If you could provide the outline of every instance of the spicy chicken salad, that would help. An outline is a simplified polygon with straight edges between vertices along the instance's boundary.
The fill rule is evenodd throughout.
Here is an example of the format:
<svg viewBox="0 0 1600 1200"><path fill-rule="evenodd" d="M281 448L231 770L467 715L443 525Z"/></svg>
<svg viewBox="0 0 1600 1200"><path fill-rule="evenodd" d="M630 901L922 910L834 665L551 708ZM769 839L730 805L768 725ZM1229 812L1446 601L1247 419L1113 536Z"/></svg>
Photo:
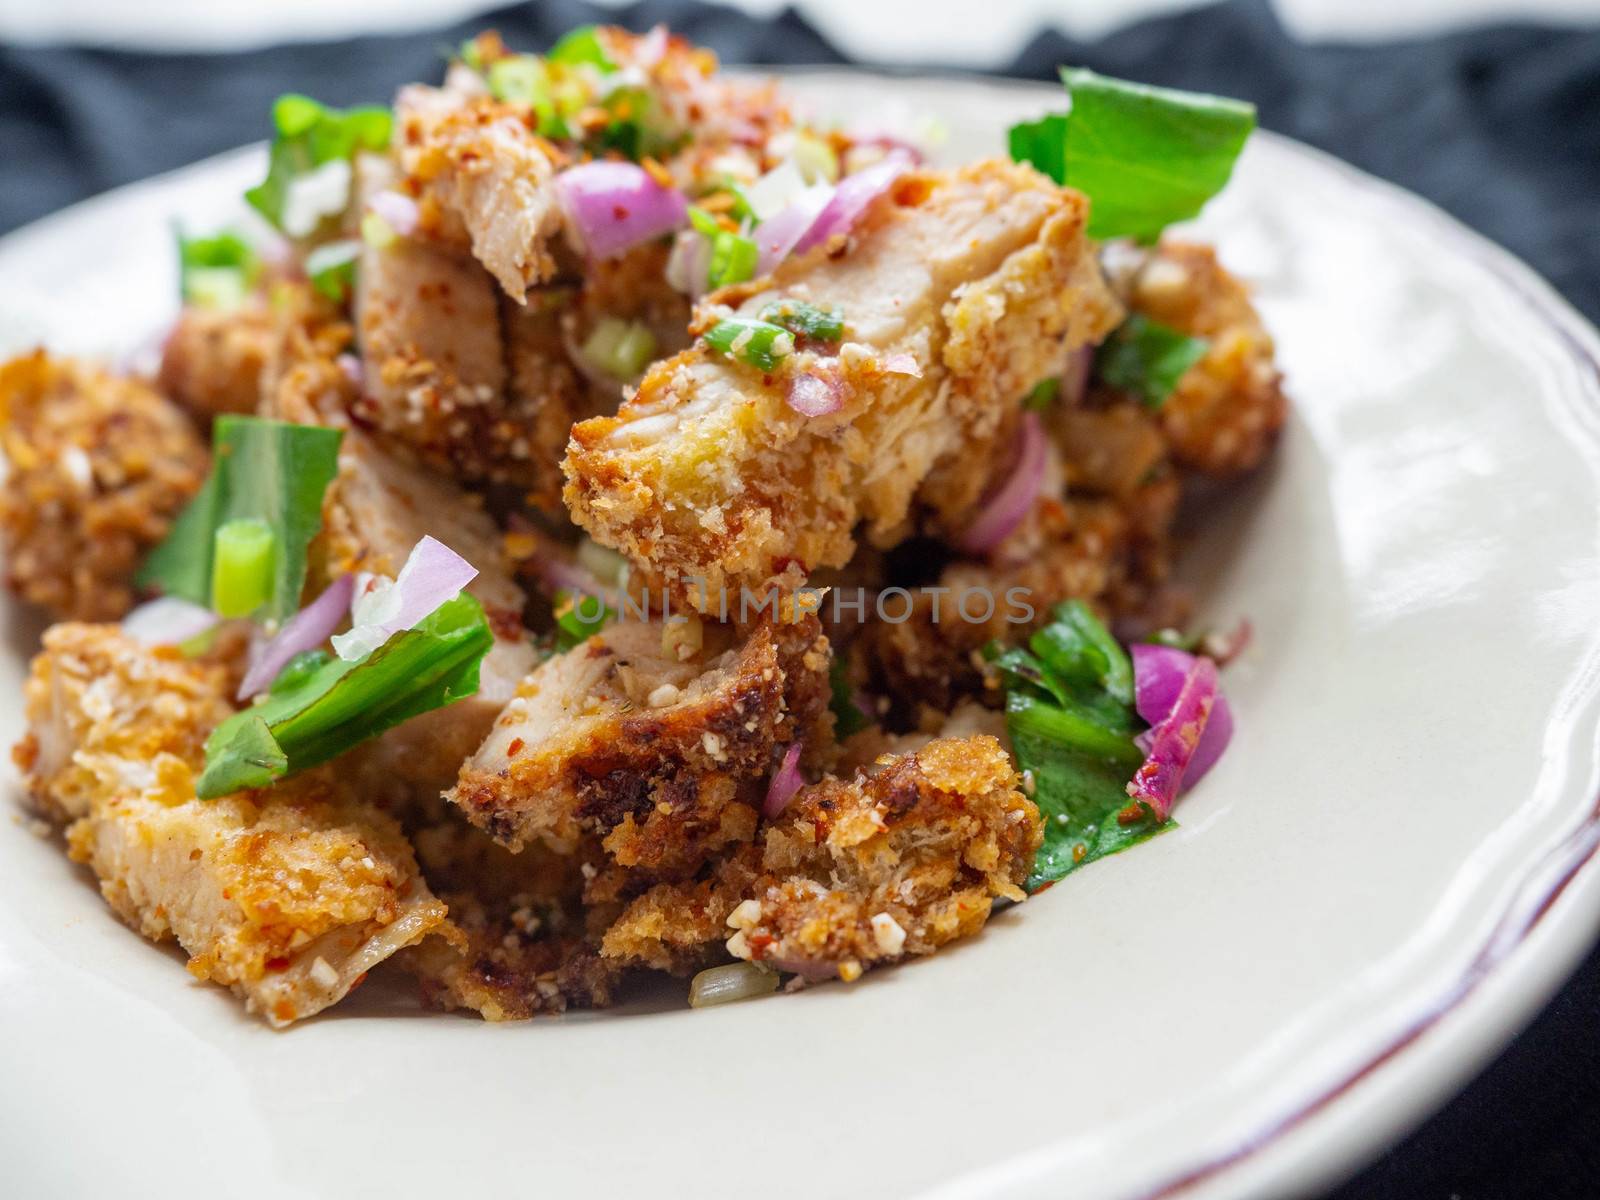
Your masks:
<svg viewBox="0 0 1600 1200"><path fill-rule="evenodd" d="M338 1003L374 971L413 979L424 1005L502 1020L616 1003L652 971L686 977L696 1006L843 981L977 934L999 905L1072 902L1039 894L1083 866L1156 835L1228 746L1234 723L1219 677L1250 631L1190 629L1191 596L1173 581L1174 523L1205 480L1237 478L1262 464L1287 416L1272 342L1244 286L1207 246L1167 232L1224 187L1255 122L1249 105L1064 69L1060 109L1014 127L990 159L936 167L913 139L810 118L774 82L723 73L711 53L666 32L587 27L531 54L484 33L453 52L440 84L406 85L388 107L331 108L300 94L276 101L268 166L237 228L179 233L183 308L148 373L35 351L0 365L0 544L9 588L52 617L26 683L27 730L13 750L29 808L91 873L115 914L279 1027Z"/></svg>

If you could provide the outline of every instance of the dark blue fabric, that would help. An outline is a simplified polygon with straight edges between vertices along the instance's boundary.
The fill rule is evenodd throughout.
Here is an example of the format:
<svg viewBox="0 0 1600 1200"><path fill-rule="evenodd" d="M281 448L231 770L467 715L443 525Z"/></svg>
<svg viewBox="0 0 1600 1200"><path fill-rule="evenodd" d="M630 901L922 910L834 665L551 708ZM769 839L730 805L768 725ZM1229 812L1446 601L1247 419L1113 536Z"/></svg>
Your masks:
<svg viewBox="0 0 1600 1200"><path fill-rule="evenodd" d="M1258 103L1263 125L1309 142L1430 198L1530 262L1593 319L1600 320L1600 33L1504 25L1421 41L1306 46L1288 38L1264 0L1235 0L1215 7L1144 22L1087 45L1049 31L1040 33L1009 68L1010 74L1045 79L1065 61L1136 79L1245 97ZM267 105L282 91L300 90L332 103L385 100L400 82L437 75L442 49L491 24L516 48L540 48L575 24L608 19L640 30L662 20L736 63L842 63L845 56L791 11L765 22L699 3L647 0L618 12L571 0L515 6L451 29L214 55L0 47L0 233L98 191L193 161L265 135ZM1600 955L1596 955L1506 1054L1420 1131L1337 1193L1337 1200L1592 1200L1600 1188Z"/></svg>

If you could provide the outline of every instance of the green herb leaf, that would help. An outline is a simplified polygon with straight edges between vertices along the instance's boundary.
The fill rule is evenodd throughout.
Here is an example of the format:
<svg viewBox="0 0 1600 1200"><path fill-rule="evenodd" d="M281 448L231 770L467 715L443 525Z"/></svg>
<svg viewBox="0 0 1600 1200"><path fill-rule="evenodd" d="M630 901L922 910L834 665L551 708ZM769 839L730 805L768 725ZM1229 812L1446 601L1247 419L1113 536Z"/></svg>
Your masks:
<svg viewBox="0 0 1600 1200"><path fill-rule="evenodd" d="M774 370L782 359L794 352L794 336L781 326L764 321L735 317L719 321L703 335L705 342L711 347L740 361L764 371Z"/></svg>
<svg viewBox="0 0 1600 1200"><path fill-rule="evenodd" d="M444 603L415 628L395 635L375 651L354 663L331 658L291 683L276 682L265 700L223 722L206 741L206 767L196 787L201 799L215 798L245 788L267 786L285 776L326 761L412 717L474 694L479 687L479 668L494 639L482 606L465 592Z"/></svg>
<svg viewBox="0 0 1600 1200"><path fill-rule="evenodd" d="M357 262L361 248L360 240L351 239L326 243L317 247L308 254L305 261L305 269L314 289L336 303L342 303L354 292Z"/></svg>
<svg viewBox="0 0 1600 1200"><path fill-rule="evenodd" d="M274 138L270 152L268 178L244 194L247 201L278 229L283 229L292 181L332 161L351 159L359 150L382 151L388 147L392 132L392 115L386 108L366 106L342 110L326 107L310 97L296 94L281 95L273 105Z"/></svg>
<svg viewBox="0 0 1600 1200"><path fill-rule="evenodd" d="M1089 862L1143 840L1162 828L1148 811L1131 806L1125 789L1145 757L1133 737L1142 724L1133 709L1131 661L1110 633L1081 602L1071 601L1055 608L1051 621L1033 634L1029 649L992 646L985 653L1007 686L1007 726L1017 763L1032 780L1032 796L1045 818L1044 841L1026 886L1035 891Z"/></svg>
<svg viewBox="0 0 1600 1200"><path fill-rule="evenodd" d="M1113 387L1132 394L1153 410L1160 410L1187 371L1205 356L1210 344L1207 339L1188 336L1136 313L1127 318L1097 351L1093 368L1100 379Z"/></svg>
<svg viewBox="0 0 1600 1200"><path fill-rule="evenodd" d="M217 419L213 429L212 470L200 492L182 512L166 539L152 552L137 575L137 583L205 605L210 605L216 531L231 521L254 519L264 522L274 536L272 584L263 615L283 619L298 610L305 576L307 547L320 528L323 494L337 471L337 454L342 434L336 430L231 414Z"/></svg>
<svg viewBox="0 0 1600 1200"><path fill-rule="evenodd" d="M610 58L600 40L596 26L589 25L573 29L556 42L545 57L549 62L569 66L587 64L596 67L603 74L614 72L619 68Z"/></svg>
<svg viewBox="0 0 1600 1200"><path fill-rule="evenodd" d="M830 707L835 717L835 737L845 738L874 724L872 717L859 706L854 697L854 689L848 677L845 659L835 656L830 666Z"/></svg>
<svg viewBox="0 0 1600 1200"><path fill-rule="evenodd" d="M787 299L767 304L759 314L761 320L782 326L798 336L820 343L837 343L842 339L844 331L843 313L835 308L823 309L802 301Z"/></svg>
<svg viewBox="0 0 1600 1200"><path fill-rule="evenodd" d="M253 247L241 236L230 231L207 237L189 238L178 234L181 297L185 303L220 310L230 310L238 307L260 276L261 263Z"/></svg>
<svg viewBox="0 0 1600 1200"><path fill-rule="evenodd" d="M1009 138L1012 157L1032 164L1053 179L1082 190L1092 202L1088 233L1094 238L1131 237L1145 241L1154 239L1168 224L1193 217L1227 183L1236 160L1257 119L1254 105L1216 96L1153 87L1102 76L1084 69L1063 68L1059 74L1071 97L1070 112L1013 127Z"/></svg>

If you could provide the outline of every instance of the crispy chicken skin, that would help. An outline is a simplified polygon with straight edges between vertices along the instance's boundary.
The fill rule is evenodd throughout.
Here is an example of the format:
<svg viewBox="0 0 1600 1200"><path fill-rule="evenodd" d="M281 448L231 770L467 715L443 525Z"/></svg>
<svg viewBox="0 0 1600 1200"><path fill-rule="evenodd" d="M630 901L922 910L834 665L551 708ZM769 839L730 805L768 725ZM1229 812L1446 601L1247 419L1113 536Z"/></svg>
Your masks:
<svg viewBox="0 0 1600 1200"><path fill-rule="evenodd" d="M451 797L474 822L514 849L538 838L558 847L574 846L584 834L599 835L612 863L648 878L678 876L697 869L712 851L753 836L757 817L745 785L763 779L780 747L817 729L826 709L828 645L814 616L795 622L760 621L739 644L722 648L728 631L712 628L699 649L681 654L670 636L682 626L633 620L616 622L572 650L549 660L527 679L478 752L466 763Z"/></svg>
<svg viewBox="0 0 1600 1200"><path fill-rule="evenodd" d="M1117 274L1119 288L1132 310L1189 335L1209 339L1209 351L1184 376L1159 412L1159 422L1177 464L1214 475L1236 475L1259 465L1287 418L1287 404L1274 358L1274 345L1242 282L1221 266L1212 247L1168 239Z"/></svg>
<svg viewBox="0 0 1600 1200"><path fill-rule="evenodd" d="M254 413L260 402L263 373L273 352L274 318L269 308L263 303L249 303L234 310L217 310L191 306L184 308L165 342L156 385L203 427L223 413Z"/></svg>
<svg viewBox="0 0 1600 1200"><path fill-rule="evenodd" d="M931 470L960 460L974 442L989 440L1018 399L1071 348L1102 337L1120 315L1084 234L1086 203L1026 167L992 160L956 171L908 175L863 218L847 245L820 247L782 265L768 278L710 296L698 317L704 327L729 308L750 317L778 297L840 307L846 318L846 341L832 370L844 401L836 413L805 418L785 400L786 377L764 374L701 345L656 365L614 418L597 418L576 426L565 463L567 503L577 524L666 580L702 577L711 596L726 586L792 583L810 569L847 563L859 521L875 543L897 540ZM923 502L950 521L982 491L993 465L983 460L967 474L955 470ZM805 370L810 356L798 353L785 362L785 373Z"/></svg>
<svg viewBox="0 0 1600 1200"><path fill-rule="evenodd" d="M662 969L686 970L711 958L725 939L728 953L812 978L855 978L868 967L926 953L983 927L995 897L1018 900L1042 836L1039 811L1019 790L1010 757L994 737L979 735L933 740L915 752L887 757L847 780L831 777L801 790L766 831L763 844L727 858L709 881L654 887L632 903L604 935L603 954Z"/></svg>
<svg viewBox="0 0 1600 1200"><path fill-rule="evenodd" d="M561 156L555 147L531 131L527 111L483 95L473 96L422 85L408 85L396 96L397 148L408 185L424 199L424 228L448 238L458 229L464 231L474 257L485 266L512 300L522 304L530 287L552 277L557 268L550 244L561 230L562 216L552 184Z"/></svg>
<svg viewBox="0 0 1600 1200"><path fill-rule="evenodd" d="M96 873L106 900L123 920L153 940L175 939L189 955L194 975L229 987L275 1027L309 1016L342 998L372 967L442 924L446 909L422 881L410 846L394 821L352 794L335 767L308 772L272 788L203 802L193 795L206 735L233 710L226 699L227 672L218 665L183 659L175 650L143 648L109 625L62 624L48 630L25 689L29 732L14 752L34 805L67 828L69 853Z"/></svg>
<svg viewBox="0 0 1600 1200"><path fill-rule="evenodd" d="M0 365L0 440L7 462L7 475L0 487L0 539L3 543L8 587L58 617L94 620L117 619L137 600L132 578L146 553L164 538L174 518L203 483L209 459L203 442L181 410L145 384L39 350Z"/></svg>
<svg viewBox="0 0 1600 1200"><path fill-rule="evenodd" d="M449 787L461 765L489 732L490 726L537 660L520 622L526 597L502 564L500 535L489 516L465 493L438 476L383 451L369 437L349 429L341 445L338 474L325 495L318 586L345 572L373 572L396 576L412 548L427 534L446 544L480 571L467 589L483 604L497 639L480 666L480 686L476 695L414 718L384 735L362 761L376 777L408 780L425 793Z"/></svg>

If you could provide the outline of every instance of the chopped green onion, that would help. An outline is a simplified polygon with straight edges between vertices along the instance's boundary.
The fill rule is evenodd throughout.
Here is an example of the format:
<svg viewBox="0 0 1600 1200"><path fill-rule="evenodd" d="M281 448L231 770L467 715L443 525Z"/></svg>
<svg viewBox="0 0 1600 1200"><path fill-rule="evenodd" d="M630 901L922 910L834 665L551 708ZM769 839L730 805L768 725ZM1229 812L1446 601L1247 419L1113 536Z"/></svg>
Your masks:
<svg viewBox="0 0 1600 1200"><path fill-rule="evenodd" d="M703 970L692 978L689 998L691 1007L699 1008L750 999L773 993L779 987L779 976L773 970L752 962L737 962Z"/></svg>
<svg viewBox="0 0 1600 1200"><path fill-rule="evenodd" d="M656 351L656 339L648 327L641 322L608 317L600 321L581 348L582 357L593 367L620 380L629 380L638 378Z"/></svg>
<svg viewBox="0 0 1600 1200"><path fill-rule="evenodd" d="M1135 313L1124 321L1096 353L1094 369L1099 378L1111 386L1132 394L1152 410L1160 410L1186 372L1206 355L1210 344L1207 339L1192 337Z"/></svg>
<svg viewBox="0 0 1600 1200"><path fill-rule="evenodd" d="M729 318L720 321L704 334L704 341L713 348L751 366L767 371L774 370L782 359L794 352L794 336L781 326L764 321L744 318Z"/></svg>
<svg viewBox="0 0 1600 1200"><path fill-rule="evenodd" d="M346 110L332 109L304 95L288 94L279 97L273 107L274 138L270 152L268 178L245 193L246 200L277 228L283 229L293 181L330 162L351 159L359 150L382 151L388 147L392 131L392 113L381 107L357 107Z"/></svg>
<svg viewBox="0 0 1600 1200"><path fill-rule="evenodd" d="M376 250L386 250L398 240L398 235L390 224L379 213L369 210L362 215L359 229L362 241Z"/></svg>
<svg viewBox="0 0 1600 1200"><path fill-rule="evenodd" d="M603 74L615 72L619 67L609 56L600 40L596 26L589 25L573 29L565 35L551 48L546 57L549 62L566 66L593 65Z"/></svg>
<svg viewBox="0 0 1600 1200"><path fill-rule="evenodd" d="M714 216L702 208L691 205L687 210L690 223L694 230L709 238L714 238L723 232L722 226Z"/></svg>
<svg viewBox="0 0 1600 1200"><path fill-rule="evenodd" d="M1023 402L1023 407L1028 410L1039 412L1047 411L1054 403L1059 395L1061 382L1056 376L1042 380L1033 387Z"/></svg>
<svg viewBox="0 0 1600 1200"><path fill-rule="evenodd" d="M259 609L270 597L272 584L275 537L270 526L259 518L242 518L226 522L215 531L212 567L212 609L224 618L246 617Z"/></svg>
<svg viewBox="0 0 1600 1200"><path fill-rule="evenodd" d="M619 614L600 597L581 593L557 592L556 643L558 652L566 652L600 631Z"/></svg>
<svg viewBox="0 0 1600 1200"><path fill-rule="evenodd" d="M237 233L226 232L209 237L187 238L178 234L181 295L185 303L220 310L231 310L239 306L260 276L261 263L252 246Z"/></svg>
<svg viewBox="0 0 1600 1200"><path fill-rule="evenodd" d="M307 255L304 268L315 290L337 303L342 303L353 293L356 275L356 264L362 243L353 239L333 242L318 246Z"/></svg>
<svg viewBox="0 0 1600 1200"><path fill-rule="evenodd" d="M547 67L543 61L533 55L516 55L498 59L488 69L487 82L492 95L501 100L529 105L535 113L540 135L552 138L568 138L572 132L558 107Z"/></svg>
<svg viewBox="0 0 1600 1200"><path fill-rule="evenodd" d="M713 290L731 284L748 281L754 277L759 255L759 248L753 239L727 231L719 231L713 240L708 273L708 287Z"/></svg>
<svg viewBox="0 0 1600 1200"><path fill-rule="evenodd" d="M231 522L252 517L265 523L274 535L272 581L264 616L283 619L298 611L306 569L307 547L321 527L323 494L337 471L337 455L342 435L338 430L229 414L214 423L212 470L201 490L180 515L165 540L150 555L135 578L139 584L204 605L210 605L218 530Z"/></svg>
<svg viewBox="0 0 1600 1200"><path fill-rule="evenodd" d="M479 665L495 640L482 607L472 595L463 592L442 605L417 625L392 637L382 646L357 661L328 660L292 685L276 686L264 700L224 721L207 739L205 768L197 784L197 796L206 800L245 789L269 786L284 776L320 764L410 718L474 694L479 688Z"/></svg>
<svg viewBox="0 0 1600 1200"><path fill-rule="evenodd" d="M808 132L799 132L796 137L792 158L807 183L812 184L819 182L837 183L840 171L838 156L827 141Z"/></svg>
<svg viewBox="0 0 1600 1200"><path fill-rule="evenodd" d="M759 315L762 320L782 326L796 335L820 343L836 343L842 339L844 330L843 314L837 309L823 309L802 301L782 300L766 305Z"/></svg>
<svg viewBox="0 0 1600 1200"><path fill-rule="evenodd" d="M1094 238L1130 237L1151 241L1169 224L1193 217L1227 183L1239 153L1256 123L1255 109L1251 104L1216 96L1153 87L1102 76L1084 69L1063 68L1059 74L1071 97L1071 111L1011 127L1009 139L1012 158L1028 162L1053 179L1083 191L1092 202L1088 232Z"/></svg>

